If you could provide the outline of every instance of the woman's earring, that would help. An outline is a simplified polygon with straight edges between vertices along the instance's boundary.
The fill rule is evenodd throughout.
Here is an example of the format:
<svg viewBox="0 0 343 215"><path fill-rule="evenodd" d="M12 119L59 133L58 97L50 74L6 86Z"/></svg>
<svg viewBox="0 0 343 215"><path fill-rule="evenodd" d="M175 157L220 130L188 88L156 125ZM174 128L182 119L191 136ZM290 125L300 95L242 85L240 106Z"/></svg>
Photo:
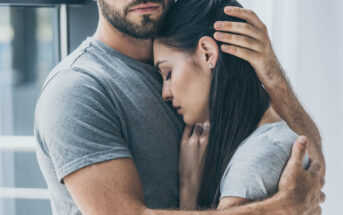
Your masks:
<svg viewBox="0 0 343 215"><path fill-rule="evenodd" d="M213 67L213 64L211 63L210 62L209 66L212 70Z"/></svg>

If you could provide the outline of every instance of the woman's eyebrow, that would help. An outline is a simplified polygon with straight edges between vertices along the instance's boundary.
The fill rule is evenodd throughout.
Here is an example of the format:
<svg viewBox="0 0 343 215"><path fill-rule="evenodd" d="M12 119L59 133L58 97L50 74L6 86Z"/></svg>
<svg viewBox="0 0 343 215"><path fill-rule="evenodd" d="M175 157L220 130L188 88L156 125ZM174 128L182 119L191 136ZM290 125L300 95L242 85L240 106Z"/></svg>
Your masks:
<svg viewBox="0 0 343 215"><path fill-rule="evenodd" d="M163 63L167 61L165 60L163 61L157 61L156 66L155 66L157 70L160 70L159 66L161 66L159 65Z"/></svg>

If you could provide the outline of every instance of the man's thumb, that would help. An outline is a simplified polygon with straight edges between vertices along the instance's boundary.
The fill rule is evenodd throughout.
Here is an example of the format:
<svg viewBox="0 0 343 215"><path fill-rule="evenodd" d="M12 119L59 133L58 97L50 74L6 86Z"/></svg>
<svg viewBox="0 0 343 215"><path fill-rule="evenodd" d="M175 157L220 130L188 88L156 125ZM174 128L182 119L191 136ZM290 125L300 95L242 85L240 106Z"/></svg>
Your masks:
<svg viewBox="0 0 343 215"><path fill-rule="evenodd" d="M290 159L294 161L292 162L296 162L298 161L302 162L303 159L305 155L307 150L308 140L305 136L302 136L298 137L293 145L292 150L291 158Z"/></svg>

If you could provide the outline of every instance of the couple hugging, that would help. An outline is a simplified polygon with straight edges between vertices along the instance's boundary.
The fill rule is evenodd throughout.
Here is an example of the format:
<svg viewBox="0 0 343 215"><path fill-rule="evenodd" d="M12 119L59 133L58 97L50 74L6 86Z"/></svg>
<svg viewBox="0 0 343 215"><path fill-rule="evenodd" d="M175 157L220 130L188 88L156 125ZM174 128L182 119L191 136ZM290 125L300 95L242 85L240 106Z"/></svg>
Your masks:
<svg viewBox="0 0 343 215"><path fill-rule="evenodd" d="M325 194L321 192L324 183L325 163L322 152L320 135L317 128L294 94L273 51L266 27L252 11L245 9L235 0L107 0L97 0L99 11L99 23L96 33L86 40L51 72L44 85L36 106L35 121L35 132L38 162L51 192L51 202L53 214L64 214L177 215L208 215L275 214L314 215L321 214L320 204L325 200Z"/></svg>

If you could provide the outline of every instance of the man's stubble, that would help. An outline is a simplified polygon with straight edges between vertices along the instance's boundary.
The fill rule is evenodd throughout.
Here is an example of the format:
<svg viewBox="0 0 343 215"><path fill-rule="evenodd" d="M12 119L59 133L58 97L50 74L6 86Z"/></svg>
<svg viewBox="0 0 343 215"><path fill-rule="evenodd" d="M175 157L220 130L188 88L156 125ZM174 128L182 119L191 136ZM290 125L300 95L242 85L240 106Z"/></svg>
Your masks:
<svg viewBox="0 0 343 215"><path fill-rule="evenodd" d="M166 4L163 0L137 0L131 3L124 8L123 12L118 11L112 8L103 0L98 0L100 9L104 17L111 26L122 33L134 38L139 39L148 39L153 38L166 16L167 12L171 5L173 1L168 0ZM152 3L160 3L163 9L163 14L156 20L151 19L150 15L143 15L143 19L139 24L128 21L126 17L129 12L129 8L140 4L147 3L147 2Z"/></svg>

